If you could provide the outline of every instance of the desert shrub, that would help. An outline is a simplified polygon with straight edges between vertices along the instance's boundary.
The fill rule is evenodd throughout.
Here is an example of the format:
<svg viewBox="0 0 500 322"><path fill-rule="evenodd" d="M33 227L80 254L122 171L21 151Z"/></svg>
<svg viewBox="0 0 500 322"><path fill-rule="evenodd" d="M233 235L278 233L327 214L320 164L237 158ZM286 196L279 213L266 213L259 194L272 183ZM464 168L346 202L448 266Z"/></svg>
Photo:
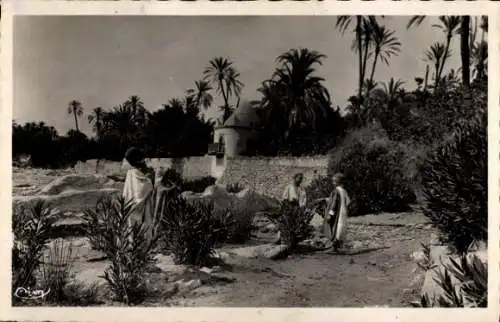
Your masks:
<svg viewBox="0 0 500 322"><path fill-rule="evenodd" d="M333 191L335 187L333 185L331 178L326 176L320 176L313 179L309 185L305 188L308 199L308 204L310 208L314 209L319 213L323 213L325 210L326 203L317 203L318 199L329 197Z"/></svg>
<svg viewBox="0 0 500 322"><path fill-rule="evenodd" d="M437 278L435 280L443 291L443 295L437 297L431 298L426 294L422 295L419 301L411 303L414 307L478 307L483 308L487 307L488 279L487 265L482 262L475 254L469 258L466 254L463 254L458 261L450 257L450 264L445 265L444 269L439 271ZM453 283L452 276L458 281L459 285L458 290Z"/></svg>
<svg viewBox="0 0 500 322"><path fill-rule="evenodd" d="M281 235L282 242L291 249L295 248L298 244L300 242L310 237L313 232L313 227L309 224L314 214L307 209L300 207L299 206L298 202L284 200L281 204L280 212L276 215L271 215L270 219L276 222L279 228Z"/></svg>
<svg viewBox="0 0 500 322"><path fill-rule="evenodd" d="M455 133L429 154L421 169L425 197L426 201L424 209L424 213L441 232L441 240L450 244L459 252L464 252L474 240L487 240L488 235L487 208L488 197L487 192L487 119L486 106L479 106L477 115L463 122L462 126L458 126Z"/></svg>
<svg viewBox="0 0 500 322"><path fill-rule="evenodd" d="M100 200L94 209L88 209L85 213L86 222L95 222L100 224L100 228L94 231L101 235L95 240L99 240L100 246L112 264L104 271L104 278L110 287L117 300L129 304L136 304L142 302L147 292L144 276L145 271L149 264L153 262L153 252L157 239L156 234L151 237L139 223L130 224L131 216L134 211L139 211L132 202L127 202L121 197L116 198L105 198Z"/></svg>
<svg viewBox="0 0 500 322"><path fill-rule="evenodd" d="M40 260L49 238L50 229L55 221L55 217L51 214L51 210L44 202L37 202L32 207L28 208L20 206L14 208L12 219L13 223L14 243L12 251L12 285L14 290L20 287L33 287L36 283L36 278L35 274L40 265Z"/></svg>
<svg viewBox="0 0 500 322"><path fill-rule="evenodd" d="M405 152L400 146L386 139L379 139L370 141L354 140L344 147L340 156L336 153L330 159L328 171L329 176L341 171L345 177L345 188L349 193L352 201L350 207L350 216L357 216L372 213L406 211L411 203L415 201L416 197L410 180L406 175L403 168L405 157ZM327 194L319 197L327 197Z"/></svg>
<svg viewBox="0 0 500 322"><path fill-rule="evenodd" d="M238 193L244 190L245 188L245 186L241 184L236 182L237 183L232 183L227 185L226 190L230 193Z"/></svg>
<svg viewBox="0 0 500 322"><path fill-rule="evenodd" d="M183 182L181 187L182 191L190 191L196 193L200 193L204 192L206 188L215 184L216 180L214 177L208 176L209 177L204 177L199 179L191 180L186 180Z"/></svg>
<svg viewBox="0 0 500 322"><path fill-rule="evenodd" d="M95 282L88 286L80 282L72 281L64 287L64 305L69 306L86 306L100 304L103 302L99 298L99 283Z"/></svg>
<svg viewBox="0 0 500 322"><path fill-rule="evenodd" d="M45 300L51 303L62 303L66 301L65 289L69 282L73 263L73 258L72 254L74 245L65 243L62 239L56 239L45 257L41 266L41 285L42 289L50 291L44 300Z"/></svg>
<svg viewBox="0 0 500 322"><path fill-rule="evenodd" d="M232 200L229 208L224 210L218 211L216 217L220 225L218 239L219 242L237 243L244 243L250 239L253 226L253 220L254 214L247 209L246 205L236 200Z"/></svg>
<svg viewBox="0 0 500 322"><path fill-rule="evenodd" d="M167 169L163 175L161 182L163 186L170 186L174 185L177 186L181 186L183 182L183 179L180 173L179 173L173 169Z"/></svg>
<svg viewBox="0 0 500 322"><path fill-rule="evenodd" d="M172 253L174 257L174 261L179 264L206 265L210 260L213 254L214 246L218 239L221 229L220 221L216 219L213 203L197 201L190 202L179 196L177 198L165 199L165 203L162 208L163 212L159 215L161 219L160 231L165 245L165 250Z"/></svg>

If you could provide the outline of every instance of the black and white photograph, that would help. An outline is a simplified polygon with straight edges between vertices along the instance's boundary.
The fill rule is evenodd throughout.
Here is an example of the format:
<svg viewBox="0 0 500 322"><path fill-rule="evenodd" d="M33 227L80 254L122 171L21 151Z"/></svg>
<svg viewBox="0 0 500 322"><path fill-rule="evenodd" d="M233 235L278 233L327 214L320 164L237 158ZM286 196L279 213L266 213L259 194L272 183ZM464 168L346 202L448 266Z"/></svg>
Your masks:
<svg viewBox="0 0 500 322"><path fill-rule="evenodd" d="M216 11L209 15L12 15L12 144L11 297L11 307L78 307L389 308L488 308L488 301L488 173L488 52L489 15L278 15L217 15Z"/></svg>

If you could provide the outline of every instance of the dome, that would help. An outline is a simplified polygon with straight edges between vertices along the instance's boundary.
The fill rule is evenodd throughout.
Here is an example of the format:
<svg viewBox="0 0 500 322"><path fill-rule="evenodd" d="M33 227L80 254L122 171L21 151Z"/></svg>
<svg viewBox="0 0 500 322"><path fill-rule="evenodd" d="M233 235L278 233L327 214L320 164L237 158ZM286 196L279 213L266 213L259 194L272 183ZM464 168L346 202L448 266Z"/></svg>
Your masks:
<svg viewBox="0 0 500 322"><path fill-rule="evenodd" d="M235 127L256 128L260 121L257 111L250 102L244 102L237 108L225 122L222 127Z"/></svg>

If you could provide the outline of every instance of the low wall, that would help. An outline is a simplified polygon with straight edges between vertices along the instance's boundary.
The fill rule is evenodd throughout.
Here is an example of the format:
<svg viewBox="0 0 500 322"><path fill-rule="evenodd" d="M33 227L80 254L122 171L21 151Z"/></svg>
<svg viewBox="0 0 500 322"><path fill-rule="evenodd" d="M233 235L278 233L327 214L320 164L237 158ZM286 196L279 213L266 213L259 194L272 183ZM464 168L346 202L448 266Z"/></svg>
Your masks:
<svg viewBox="0 0 500 322"><path fill-rule="evenodd" d="M182 175L186 178L196 178L211 175L212 160L212 156L201 156L199 157L192 157L180 159L176 163L174 167L178 170L182 170ZM122 162L103 160L100 161L98 166L96 158L85 162L78 162L74 169L77 173L84 174L114 174L122 172ZM153 158L155 159L150 159L148 163L154 168L170 168L173 164L171 158Z"/></svg>
<svg viewBox="0 0 500 322"><path fill-rule="evenodd" d="M323 175L327 173L328 156L317 156L319 157L282 158L242 157L228 158L225 170L221 177L219 178L218 183L223 184L239 183L253 189L259 193L268 195L276 198L280 198L285 187L291 180L295 173L300 172L304 173L304 185L309 184L312 179L318 175Z"/></svg>

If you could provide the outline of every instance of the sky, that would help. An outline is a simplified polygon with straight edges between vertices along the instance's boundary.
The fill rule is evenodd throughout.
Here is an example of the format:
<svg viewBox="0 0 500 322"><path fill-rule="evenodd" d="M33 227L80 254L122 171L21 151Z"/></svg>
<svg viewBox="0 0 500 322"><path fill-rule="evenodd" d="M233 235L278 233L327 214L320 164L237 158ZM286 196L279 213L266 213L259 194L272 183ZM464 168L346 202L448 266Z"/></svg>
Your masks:
<svg viewBox="0 0 500 322"><path fill-rule="evenodd" d="M203 71L212 57L223 56L232 60L243 81L242 101L258 99L257 89L262 81L270 77L276 66L275 57L292 48L308 48L326 55L323 65L317 68L317 75L325 79L324 84L333 98L333 104L344 108L347 104L347 98L355 93L357 86L357 55L350 49L354 35L348 32L343 35L335 29L336 16L84 16L17 16L14 21L13 103L13 119L19 123L43 121L54 126L62 135L75 126L73 116L67 113L68 102L75 99L83 103L84 115L79 121L80 129L90 136L91 129L86 116L97 106L109 109L123 102L131 95L140 95L147 109L154 111L174 97L183 97L185 90L192 87L195 80L201 79ZM408 89L415 88L414 77L424 77L426 64L423 59L425 51L435 42L444 42L444 32L431 26L437 22L437 17L430 17L421 26L407 30L408 16L391 16L379 21L394 31L402 44L400 56L391 58L389 67L378 63L375 75L376 81L387 82L392 77L405 81ZM457 36L451 44L452 55L444 70L460 67L459 40ZM218 112L213 108L206 112L209 118L218 117ZM221 101L214 91L215 105Z"/></svg>

